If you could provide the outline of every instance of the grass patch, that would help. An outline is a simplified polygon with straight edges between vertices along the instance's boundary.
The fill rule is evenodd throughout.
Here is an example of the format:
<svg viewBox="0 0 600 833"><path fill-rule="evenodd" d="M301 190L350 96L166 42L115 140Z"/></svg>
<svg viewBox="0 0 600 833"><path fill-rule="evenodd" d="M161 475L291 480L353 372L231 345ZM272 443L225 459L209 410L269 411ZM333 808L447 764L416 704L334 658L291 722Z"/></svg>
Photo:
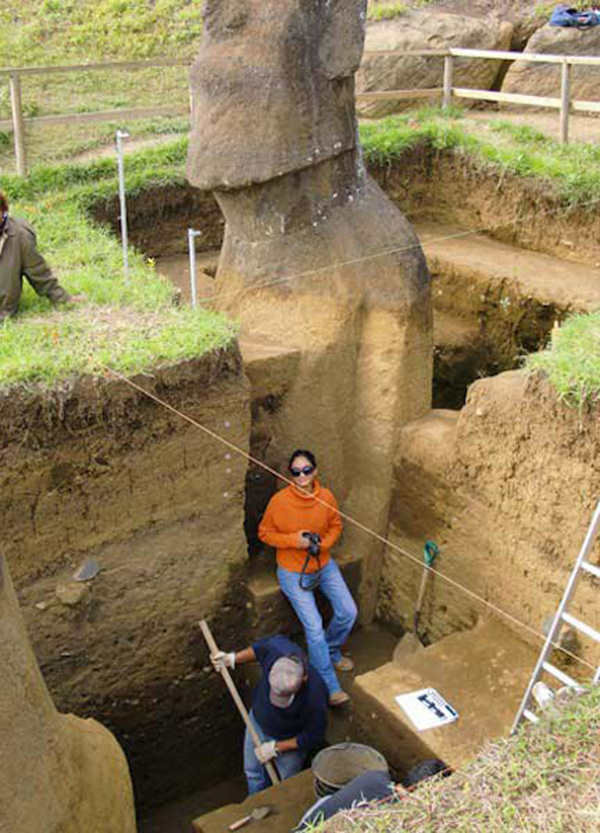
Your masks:
<svg viewBox="0 0 600 833"><path fill-rule="evenodd" d="M376 21L387 20L402 16L408 11L412 9L417 9L428 5L434 0L407 0L407 2L402 2L402 0L370 0L368 8L367 17L368 21Z"/></svg>
<svg viewBox="0 0 600 833"><path fill-rule="evenodd" d="M201 317L207 313L173 312L170 307L172 286L155 275L152 265L136 252L131 253L131 281L123 283L120 244L109 231L94 224L89 218L89 206L102 200L113 202L117 188L115 159L109 157L88 163L35 168L28 180L13 176L0 177L0 185L14 202L13 211L32 221L38 233L41 247L68 290L87 294L90 308L129 309L145 315L160 311L170 320L171 314L181 314L184 340L175 342L170 353L162 344L156 346L156 361L167 361L194 356L211 342L197 334L194 315ZM366 162L382 165L396 163L408 149L420 143L473 156L486 163L549 183L564 201L565 210L600 198L600 150L590 145L563 146L530 128L516 127L508 122L489 123L486 130L470 133L459 109L444 113L439 109L429 107L360 126ZM39 315L49 309L47 302L26 288L22 303L24 313L18 324L7 324L2 333L3 362L0 368L0 384L39 379L49 383L67 373L89 371L89 337L83 333L86 326L93 329L96 314L79 319L74 311L60 313L47 338ZM600 370L598 366L597 317L578 316L579 323L562 326L559 351L553 348L530 359L529 366L545 370L566 402L580 403L600 397ZM126 164L128 193L134 195L151 186L183 183L188 137L182 136L175 141L128 156ZM152 365L151 351L141 349L148 341L144 335L136 335L132 324L130 349L122 338L114 350L115 366L124 370ZM216 346L232 338L231 325L218 316L210 320ZM569 355L565 354L570 326L582 327L590 334L581 350L575 335ZM25 328L42 335L43 361L36 355L34 338L28 340ZM65 359L55 360L53 350L65 344ZM7 361L11 351L20 356L19 361Z"/></svg>
<svg viewBox="0 0 600 833"><path fill-rule="evenodd" d="M558 329L553 332L550 346L546 350L528 357L527 368L545 373L561 398L570 405L582 407L586 404L594 404L600 402L600 311L586 315L582 314L573 315Z"/></svg>
<svg viewBox="0 0 600 833"><path fill-rule="evenodd" d="M329 833L394 833L401 830L423 833L512 833L517 830L544 833L591 833L600 829L600 686L596 686L581 698L571 698L559 717L552 720L546 718L533 728L525 726L513 737L490 746L474 761L448 779L424 782L411 797L391 806L383 804L366 810L354 810L340 813L327 823L312 829Z"/></svg>
<svg viewBox="0 0 600 833"><path fill-rule="evenodd" d="M389 161L417 141L425 140L438 149L457 149L522 177L532 177L548 182L568 207L600 199L600 147L590 144L577 143L562 145L534 128L515 125L507 121L477 122L477 132L471 132L459 109L454 107L446 114L439 108L427 107L360 126L366 158L379 163Z"/></svg>
<svg viewBox="0 0 600 833"><path fill-rule="evenodd" d="M117 192L114 160L101 160L88 165L38 168L27 181L16 177L0 177L0 187L11 197L13 214L27 218L36 228L41 249L63 285L72 293L84 293L87 298L85 305L53 311L48 302L25 285L19 318L0 325L0 385L35 382L50 384L77 373L100 373L103 363L128 373L192 358L232 342L236 327L220 313L173 307L173 286L154 271L153 264L136 251L130 251L130 280L124 282L120 242L107 229L92 222L88 210L91 204L103 199L113 200ZM128 159L127 187L131 194L155 184L182 180L187 143L181 140L168 147L146 151Z"/></svg>

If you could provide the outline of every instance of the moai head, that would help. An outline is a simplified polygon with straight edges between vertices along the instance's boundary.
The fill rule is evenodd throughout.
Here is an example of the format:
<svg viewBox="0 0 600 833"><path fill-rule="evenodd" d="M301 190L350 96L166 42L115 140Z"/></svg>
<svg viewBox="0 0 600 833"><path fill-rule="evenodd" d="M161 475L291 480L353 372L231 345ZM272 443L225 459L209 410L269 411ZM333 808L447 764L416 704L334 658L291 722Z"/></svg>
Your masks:
<svg viewBox="0 0 600 833"><path fill-rule="evenodd" d="M198 56L191 73L192 105L192 131L188 161L188 178L193 185L206 190L238 188L309 167L353 148L356 143L356 129L353 76L359 65L364 43L367 0L204 0L204 34Z"/></svg>

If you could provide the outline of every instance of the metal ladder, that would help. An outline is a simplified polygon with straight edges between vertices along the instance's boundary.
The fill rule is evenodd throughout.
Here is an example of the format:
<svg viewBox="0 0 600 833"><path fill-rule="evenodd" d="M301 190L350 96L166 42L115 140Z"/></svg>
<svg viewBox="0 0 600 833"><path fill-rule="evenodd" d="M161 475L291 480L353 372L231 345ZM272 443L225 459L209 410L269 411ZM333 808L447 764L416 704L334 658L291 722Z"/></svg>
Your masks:
<svg viewBox="0 0 600 833"><path fill-rule="evenodd" d="M600 527L600 501L597 506L575 565L558 608L526 691L512 726L511 735L515 732L523 717L533 723L538 723L539 717L527 707L535 684L545 671L565 686L575 687L579 685L575 680L547 661L556 644L563 624L567 624L600 644L600 632L566 612L578 585L582 572L586 572L600 579L600 568L586 561ZM595 683L600 682L600 665L593 678Z"/></svg>

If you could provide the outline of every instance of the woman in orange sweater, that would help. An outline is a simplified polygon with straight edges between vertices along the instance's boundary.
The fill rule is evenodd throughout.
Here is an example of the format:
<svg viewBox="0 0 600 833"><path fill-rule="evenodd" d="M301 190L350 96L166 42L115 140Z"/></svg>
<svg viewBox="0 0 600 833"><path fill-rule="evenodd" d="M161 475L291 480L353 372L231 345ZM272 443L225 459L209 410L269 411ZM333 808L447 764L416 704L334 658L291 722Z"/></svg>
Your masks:
<svg viewBox="0 0 600 833"><path fill-rule="evenodd" d="M295 483L278 492L271 498L259 527L259 539L277 550L277 573L280 587L292 605L304 628L310 662L320 673L328 688L330 705L337 706L349 701L349 696L341 688L335 670L352 671L353 664L350 658L342 655L341 650L356 620L357 608L337 565L330 555L330 550L341 534L342 526L337 503L331 491L321 486L317 478L317 462L311 451L298 449L291 455L288 468ZM330 601L333 611L332 619L325 630L316 602L314 591L318 587Z"/></svg>

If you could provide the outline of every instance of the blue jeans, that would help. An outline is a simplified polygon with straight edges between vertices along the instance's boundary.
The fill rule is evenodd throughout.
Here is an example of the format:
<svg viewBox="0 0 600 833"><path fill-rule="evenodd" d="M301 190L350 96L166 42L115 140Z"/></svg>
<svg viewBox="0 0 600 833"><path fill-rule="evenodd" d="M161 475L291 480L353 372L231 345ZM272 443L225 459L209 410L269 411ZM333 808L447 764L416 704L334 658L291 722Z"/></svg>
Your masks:
<svg viewBox="0 0 600 833"><path fill-rule="evenodd" d="M292 605L304 628L310 662L320 673L326 685L330 695L341 689L333 664L341 658L341 648L345 642L354 624L357 613L356 605L336 563L331 558L322 569L319 588L331 603L333 615L328 627L324 630L321 616L317 607L314 592L301 589L299 585L300 573L278 568L277 573L280 587Z"/></svg>
<svg viewBox="0 0 600 833"><path fill-rule="evenodd" d="M252 795L271 786L271 780L264 766L257 759L254 750L254 744L250 732L246 729L244 740L244 769L247 781L249 795ZM306 757L306 753L299 750L291 750L279 754L273 761L282 780L289 778L302 770ZM251 711L250 717L257 732L262 741L274 740L262 730Z"/></svg>

